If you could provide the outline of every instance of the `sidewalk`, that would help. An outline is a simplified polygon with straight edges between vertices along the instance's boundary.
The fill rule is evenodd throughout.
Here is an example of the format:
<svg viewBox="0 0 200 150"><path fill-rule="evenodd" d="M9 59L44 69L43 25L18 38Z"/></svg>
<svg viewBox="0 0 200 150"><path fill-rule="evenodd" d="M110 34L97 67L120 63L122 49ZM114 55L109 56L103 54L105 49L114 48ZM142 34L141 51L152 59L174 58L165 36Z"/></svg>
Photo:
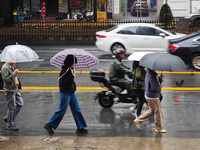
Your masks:
<svg viewBox="0 0 200 150"><path fill-rule="evenodd" d="M91 137L69 136L20 136L4 137L0 137L0 150L190 150L198 150L200 145L200 139L170 138L161 138L163 134L158 134L158 137L153 138L129 137L103 137L105 138L99 137Z"/></svg>

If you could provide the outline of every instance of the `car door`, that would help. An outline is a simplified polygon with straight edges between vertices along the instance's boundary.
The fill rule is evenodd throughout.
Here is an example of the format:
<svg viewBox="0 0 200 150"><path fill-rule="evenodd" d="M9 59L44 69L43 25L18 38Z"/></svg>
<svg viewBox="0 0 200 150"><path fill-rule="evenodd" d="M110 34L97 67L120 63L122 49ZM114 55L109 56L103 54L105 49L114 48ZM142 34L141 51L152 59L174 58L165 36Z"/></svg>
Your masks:
<svg viewBox="0 0 200 150"><path fill-rule="evenodd" d="M126 27L122 29L117 32L118 34L118 38L119 38L121 43L123 43L123 44L126 48L128 52L131 52L139 50L144 50L143 36L139 35L139 26L129 26L131 27Z"/></svg>
<svg viewBox="0 0 200 150"><path fill-rule="evenodd" d="M140 29L140 34L143 38L143 42L145 49L145 50L150 51L167 51L168 47L169 47L169 43L168 39L164 38L165 37L160 36L160 33L163 33L165 36L165 33L155 28L146 26L141 26Z"/></svg>

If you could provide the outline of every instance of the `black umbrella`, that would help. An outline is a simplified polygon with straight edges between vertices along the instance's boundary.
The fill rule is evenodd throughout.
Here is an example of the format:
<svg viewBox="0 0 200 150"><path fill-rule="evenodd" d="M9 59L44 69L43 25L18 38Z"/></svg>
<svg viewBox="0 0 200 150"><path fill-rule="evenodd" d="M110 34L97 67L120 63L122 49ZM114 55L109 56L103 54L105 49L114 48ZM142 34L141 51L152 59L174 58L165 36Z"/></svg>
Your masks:
<svg viewBox="0 0 200 150"><path fill-rule="evenodd" d="M185 64L181 58L177 56L166 53L151 53L153 54L148 54L142 57L140 61L139 65L150 69L152 70L161 71L184 71L186 68Z"/></svg>

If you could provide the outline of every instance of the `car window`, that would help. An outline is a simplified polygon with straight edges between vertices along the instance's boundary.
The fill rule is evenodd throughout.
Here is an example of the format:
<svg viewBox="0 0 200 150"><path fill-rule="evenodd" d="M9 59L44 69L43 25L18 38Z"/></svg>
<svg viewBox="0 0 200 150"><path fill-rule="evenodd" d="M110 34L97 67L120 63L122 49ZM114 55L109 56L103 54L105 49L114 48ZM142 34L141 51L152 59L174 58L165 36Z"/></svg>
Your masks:
<svg viewBox="0 0 200 150"><path fill-rule="evenodd" d="M200 42L200 38L195 41Z"/></svg>
<svg viewBox="0 0 200 150"><path fill-rule="evenodd" d="M145 35L154 36L159 36L160 33L164 33L166 35L165 33L157 29L150 27L141 27L141 32L140 30L141 34L141 35Z"/></svg>
<svg viewBox="0 0 200 150"><path fill-rule="evenodd" d="M164 30L170 34L176 35L177 34L169 30ZM155 27L162 29L161 27L157 26ZM165 32L166 36L170 36L166 33Z"/></svg>
<svg viewBox="0 0 200 150"><path fill-rule="evenodd" d="M192 40L195 42L200 42L200 38L198 38L196 39Z"/></svg>
<svg viewBox="0 0 200 150"><path fill-rule="evenodd" d="M115 26L111 28L107 30L105 31L108 32L109 32L117 28L119 26Z"/></svg>
<svg viewBox="0 0 200 150"><path fill-rule="evenodd" d="M137 26L135 27L127 27L117 32L120 34L127 34L134 35L138 35L138 27Z"/></svg>

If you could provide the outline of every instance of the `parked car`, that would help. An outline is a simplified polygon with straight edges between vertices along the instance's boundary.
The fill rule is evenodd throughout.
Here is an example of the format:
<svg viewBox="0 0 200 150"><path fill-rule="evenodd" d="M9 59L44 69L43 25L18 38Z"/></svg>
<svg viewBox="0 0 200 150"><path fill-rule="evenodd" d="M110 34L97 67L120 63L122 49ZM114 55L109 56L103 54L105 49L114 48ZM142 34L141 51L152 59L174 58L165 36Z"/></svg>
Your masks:
<svg viewBox="0 0 200 150"><path fill-rule="evenodd" d="M200 25L200 12L196 13L189 14L183 18L179 19L179 21L177 23L177 28L184 28L195 27L199 27Z"/></svg>
<svg viewBox="0 0 200 150"><path fill-rule="evenodd" d="M197 32L177 39L171 40L169 40L170 50L169 48L168 52L174 55L178 56L183 59L183 60L186 64L190 64L194 69L199 70L200 70L200 31Z"/></svg>
<svg viewBox="0 0 200 150"><path fill-rule="evenodd" d="M96 45L99 50L105 51L109 52L109 51L113 52L117 47L123 48L129 53L131 53L135 51L163 51L167 52L168 47L169 49L169 44L168 39L174 39L185 35L171 32L163 29L153 24L143 23L128 23L126 24L121 24L114 27L110 29L96 32Z"/></svg>
<svg viewBox="0 0 200 150"><path fill-rule="evenodd" d="M141 16L149 16L149 9L146 1L136 1L132 4L134 5L131 7L131 15L134 16L140 16L141 13Z"/></svg>

